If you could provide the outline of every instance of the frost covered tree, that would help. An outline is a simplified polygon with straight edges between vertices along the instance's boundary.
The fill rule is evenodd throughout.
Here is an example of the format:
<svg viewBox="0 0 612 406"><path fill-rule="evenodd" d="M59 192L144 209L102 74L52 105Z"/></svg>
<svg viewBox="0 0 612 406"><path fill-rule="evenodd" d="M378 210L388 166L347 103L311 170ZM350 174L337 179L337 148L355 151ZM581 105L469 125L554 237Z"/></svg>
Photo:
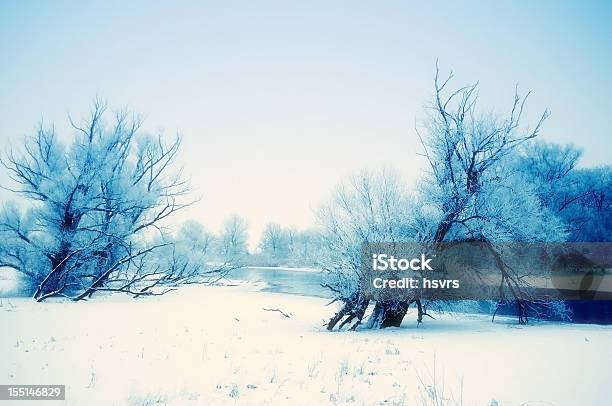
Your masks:
<svg viewBox="0 0 612 406"><path fill-rule="evenodd" d="M538 186L524 170L520 160L519 147L538 136L542 125L549 113L545 111L531 129L522 128L520 123L529 93L522 97L516 91L506 116L477 110L478 83L450 90L452 73L442 80L436 65L433 99L424 131L419 134L429 168L404 213L395 186L388 192L384 182L379 185L365 184L353 186L351 194L341 188L324 214L324 227L332 258L326 268L332 282L327 284L343 305L326 326L331 329L352 323L351 329L359 325L371 300L359 288L360 244L364 242L389 241L393 243L393 238L424 243L436 248L448 242L477 241L484 243L495 259L501 259L496 244L511 242L539 242L562 241L566 238L565 226L553 210L543 205L538 194ZM376 303L368 321L368 327L380 328L400 325L410 305L414 304L418 310L417 321L422 322L427 303L415 296L400 300ZM515 300L520 323L526 321L526 302L522 294L524 286L523 278L501 260L496 262L500 278L500 292L510 292L510 296L499 300Z"/></svg>
<svg viewBox="0 0 612 406"><path fill-rule="evenodd" d="M610 241L612 237L612 167L604 166L592 168L577 168L582 151L572 145L563 146L556 144L540 142L532 142L525 146L522 151L521 164L524 171L538 187L538 194L542 203L551 210L558 214L567 227L570 241L589 242L601 242Z"/></svg>
<svg viewBox="0 0 612 406"><path fill-rule="evenodd" d="M224 277L232 270L237 268L238 264L230 260L218 261L214 248L217 238L205 229L203 225L194 220L188 220L181 225L175 235L165 233L160 237L158 242L160 246L153 255L154 262L159 268L165 270L164 280L172 283L176 282L203 283L215 282Z"/></svg>
<svg viewBox="0 0 612 406"><path fill-rule="evenodd" d="M211 232L210 232L200 223L194 220L190 220L183 222L178 231L176 238L190 250L194 252L200 253L203 255L211 255L216 238Z"/></svg>
<svg viewBox="0 0 612 406"><path fill-rule="evenodd" d="M577 169L572 176L574 189L571 194L575 200L565 205L560 214L569 227L571 241L588 242L612 242L612 167L608 166L601 167Z"/></svg>
<svg viewBox="0 0 612 406"><path fill-rule="evenodd" d="M319 255L321 252L323 244L319 230L314 229L297 230L291 240L291 259L296 263L301 265L312 266L317 265Z"/></svg>
<svg viewBox="0 0 612 406"><path fill-rule="evenodd" d="M549 114L546 109L532 128L521 127L521 120L530 92L521 97L516 90L509 111L504 117L490 112L481 113L476 109L478 98L478 83L453 90L447 88L453 77L452 73L442 80L436 68L434 100L424 135L421 139L430 170L425 179L423 190L427 200L427 215L423 214L435 228L425 240L434 244L452 241L477 241L484 242L495 258L500 277L500 300L515 300L520 323L527 320L524 277L503 261L496 244L512 242L563 242L567 236L565 226L555 211L542 204L539 187L525 171L520 161L520 147L538 136L543 123ZM512 297L506 297L503 289L507 289Z"/></svg>
<svg viewBox="0 0 612 406"><path fill-rule="evenodd" d="M39 301L52 296L67 296L76 300L87 298L97 291L125 291L136 295L153 294L151 287L163 281L165 270L150 266L147 258L163 244L152 244L150 236L160 231L162 223L190 203L183 200L189 189L179 170L172 168L181 142L178 137L167 141L162 135L154 136L140 133L141 121L134 115L124 111L111 114L103 102L95 100L88 118L79 123L69 120L74 132L73 138L60 138L53 129L40 125L35 135L27 138L20 152L11 150L1 158L14 186L6 187L22 199L18 203L5 203L0 214L0 266L11 267L24 275L35 290L34 297Z"/></svg>
<svg viewBox="0 0 612 406"><path fill-rule="evenodd" d="M259 244L259 248L262 254L273 259L277 259L281 258L284 259L288 258L292 247L292 240L294 237L295 233L288 229L283 228L280 224L274 223L268 223L262 233L261 240Z"/></svg>
<svg viewBox="0 0 612 406"><path fill-rule="evenodd" d="M318 230L312 229L298 230L292 227L284 227L276 223L268 223L262 233L260 241L258 245L259 252L253 259L261 261L269 266L277 266L281 265L293 267L316 266L318 259L317 257L320 252L321 244L320 234Z"/></svg>
<svg viewBox="0 0 612 406"><path fill-rule="evenodd" d="M233 215L228 218L225 221L218 239L218 253L224 260L234 262L239 260L248 254L248 249L247 245L248 241L248 225L245 219L237 215Z"/></svg>

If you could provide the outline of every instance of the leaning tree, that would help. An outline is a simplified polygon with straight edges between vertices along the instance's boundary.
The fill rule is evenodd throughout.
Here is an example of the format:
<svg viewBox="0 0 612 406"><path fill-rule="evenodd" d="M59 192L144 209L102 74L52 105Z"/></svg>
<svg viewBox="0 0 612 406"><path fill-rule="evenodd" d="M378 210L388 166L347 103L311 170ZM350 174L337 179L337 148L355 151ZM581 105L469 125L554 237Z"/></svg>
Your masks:
<svg viewBox="0 0 612 406"><path fill-rule="evenodd" d="M141 121L136 116L125 111L111 114L103 103L95 100L89 117L81 122L69 121L75 135L70 139L59 137L53 129L40 125L35 135L26 139L20 153L12 150L2 157L2 162L13 182L7 188L21 198L19 203L6 203L0 213L0 266L11 267L26 277L34 291L34 299L41 301L52 296L66 296L76 300L87 298L97 291L122 291L140 295L162 293L152 287L162 286L166 280L166 271L148 261L153 252L166 243L152 237L169 217L190 203L184 200L188 191L187 183L173 166L180 144L178 136L167 143L162 135L155 136L140 134Z"/></svg>
<svg viewBox="0 0 612 406"><path fill-rule="evenodd" d="M368 233L362 232L361 227L354 228L349 236L336 232L340 224L334 216L327 215L324 227L329 247L342 259L325 266L331 279L341 281L329 286L343 305L327 324L328 329L341 328L349 323L353 330L359 325L372 298L360 290L362 274L355 265L346 265L347 260L359 266L359 245L377 241L372 236L381 241L391 238L400 238L406 242L417 242L440 248L445 243L463 241L477 241L484 244L495 259L500 281L500 295L510 295L499 300L516 300L520 322L526 321L525 282L522 274L505 263L496 244L511 242L536 242L563 241L566 236L564 225L551 209L542 204L532 177L525 173L518 147L537 137L543 123L549 114L546 110L531 129L524 129L520 124L529 95L520 96L516 90L508 114L503 116L477 110L478 83L462 87L451 89L452 72L442 80L437 65L434 83L434 94L425 128L419 135L428 168L403 217L392 221L376 211L366 210L363 216L360 210L349 209L346 198L340 192L331 205L345 210L348 224L368 223ZM410 305L414 304L418 308L417 319L420 323L426 313L426 301L416 295L402 300L377 301L368 320L368 326L378 328L400 325ZM367 205L385 207L387 194L383 195ZM400 235L388 233L387 223L394 224ZM353 198L360 199L364 192L355 189ZM348 286L346 291L338 292L337 286ZM401 209L395 209L393 216L400 214Z"/></svg>

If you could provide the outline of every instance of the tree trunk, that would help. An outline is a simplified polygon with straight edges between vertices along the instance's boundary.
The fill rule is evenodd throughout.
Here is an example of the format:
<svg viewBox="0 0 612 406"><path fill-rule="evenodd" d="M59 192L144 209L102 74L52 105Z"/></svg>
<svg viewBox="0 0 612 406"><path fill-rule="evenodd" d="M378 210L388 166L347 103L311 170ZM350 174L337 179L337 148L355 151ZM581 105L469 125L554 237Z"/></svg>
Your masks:
<svg viewBox="0 0 612 406"><path fill-rule="evenodd" d="M346 325L352 321L355 320L353 324L350 328L350 330L354 330L358 327L362 320L370 301L369 299L362 297L358 294L353 299L346 301L344 305L327 323L327 329L331 331L336 325L340 321L345 318L339 325L338 330L341 330Z"/></svg>
<svg viewBox="0 0 612 406"><path fill-rule="evenodd" d="M56 254L51 262L51 269L49 273L42 281L39 285L34 295L34 299L39 301L47 295L53 292L57 292L62 290L61 285L65 279L64 270L66 266L66 263L71 256L69 252L70 248L68 244L63 242L60 247L57 254Z"/></svg>
<svg viewBox="0 0 612 406"><path fill-rule="evenodd" d="M376 304L373 312L368 321L368 327L373 328L400 327L403 319L407 312L410 302L408 301L378 301Z"/></svg>

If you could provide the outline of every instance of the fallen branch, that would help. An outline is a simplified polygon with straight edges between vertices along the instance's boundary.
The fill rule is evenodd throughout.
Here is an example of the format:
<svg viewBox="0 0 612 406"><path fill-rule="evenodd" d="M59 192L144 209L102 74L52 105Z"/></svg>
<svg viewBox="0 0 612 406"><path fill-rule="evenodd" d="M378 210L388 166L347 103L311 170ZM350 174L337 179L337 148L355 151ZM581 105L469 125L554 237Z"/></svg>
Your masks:
<svg viewBox="0 0 612 406"><path fill-rule="evenodd" d="M263 308L264 311L269 311L278 312L280 313L287 318L290 318L291 316L291 314L288 314L277 308L271 309L267 308Z"/></svg>

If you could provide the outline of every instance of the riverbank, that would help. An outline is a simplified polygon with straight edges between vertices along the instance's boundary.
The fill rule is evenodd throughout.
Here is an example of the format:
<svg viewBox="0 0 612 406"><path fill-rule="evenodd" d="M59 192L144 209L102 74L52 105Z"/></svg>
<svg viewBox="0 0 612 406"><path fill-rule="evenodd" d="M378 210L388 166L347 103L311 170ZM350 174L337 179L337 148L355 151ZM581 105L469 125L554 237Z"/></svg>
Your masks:
<svg viewBox="0 0 612 406"><path fill-rule="evenodd" d="M512 319L501 318L494 325L487 316L446 314L417 327L412 313L407 316L402 328L350 333L328 333L321 325L336 310L324 299L259 291L261 286L187 286L167 295L134 300L118 294L82 303L50 302L39 304L25 298L1 300L0 319L3 331L0 337L0 376L5 384L57 383L67 385L67 401L55 404L78 405L176 405L221 404L236 405L391 404L402 405L423 404L434 395L452 401L462 398L464 405L490 405L494 399L499 405L590 405L607 404L610 395L608 363L612 356L612 327L605 326L540 323L521 327Z"/></svg>

